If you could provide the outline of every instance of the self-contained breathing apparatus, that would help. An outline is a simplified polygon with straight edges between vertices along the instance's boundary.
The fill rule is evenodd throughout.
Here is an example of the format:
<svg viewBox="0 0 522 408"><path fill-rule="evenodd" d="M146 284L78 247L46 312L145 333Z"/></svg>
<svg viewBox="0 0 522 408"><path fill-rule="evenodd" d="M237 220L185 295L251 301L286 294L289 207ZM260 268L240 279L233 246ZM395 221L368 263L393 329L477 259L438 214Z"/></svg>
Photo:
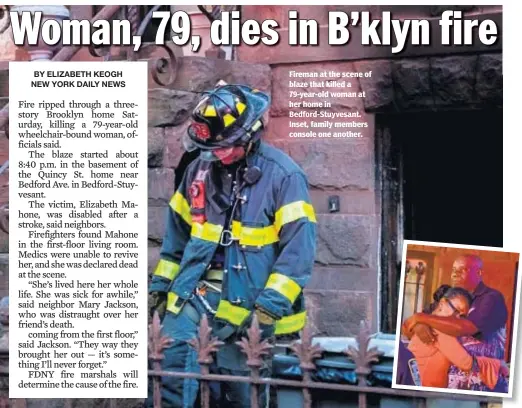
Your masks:
<svg viewBox="0 0 522 408"><path fill-rule="evenodd" d="M232 236L231 225L238 203L247 199L241 196L241 192L244 187L255 184L261 176L261 170L257 167L246 167L246 157L251 152L259 138L263 126L262 117L270 102L267 95L249 87L237 85L225 85L218 87L212 91L203 93L205 94L192 113L193 120L183 140L185 149L189 152L199 149L201 158L206 161L218 161L224 166L231 166L238 162L231 199L232 203L232 209L228 219L229 226L224 230L220 244L224 246L230 246ZM200 172L188 190L191 197L191 212L193 222L205 223L205 216L206 188L205 183L206 173ZM237 186L237 179L241 179L241 185Z"/></svg>
<svg viewBox="0 0 522 408"><path fill-rule="evenodd" d="M232 205L227 223L222 233L221 238L219 243L221 247L228 247L238 238L234 237L232 224L239 205L245 203L248 198L240 193L247 186L255 184L261 176L261 170L256 166L251 167L238 170L244 172L242 183L239 187L233 189ZM205 297L207 290L212 290L221 294L222 286L222 271L210 265L205 277L199 283L195 294L208 312L215 315L217 311L213 309L206 300Z"/></svg>

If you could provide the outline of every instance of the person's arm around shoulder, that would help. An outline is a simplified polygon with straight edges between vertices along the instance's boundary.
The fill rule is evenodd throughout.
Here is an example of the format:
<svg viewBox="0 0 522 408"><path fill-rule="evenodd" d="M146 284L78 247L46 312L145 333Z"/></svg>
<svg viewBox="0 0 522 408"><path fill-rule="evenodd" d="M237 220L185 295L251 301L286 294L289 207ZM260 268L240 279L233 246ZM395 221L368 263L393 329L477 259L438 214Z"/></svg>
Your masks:
<svg viewBox="0 0 522 408"><path fill-rule="evenodd" d="M437 340L434 345L451 363L453 365L464 371L471 371L473 364L473 358L466 350L457 339L457 338L438 331L437 336Z"/></svg>
<svg viewBox="0 0 522 408"><path fill-rule="evenodd" d="M454 337L467 336L472 336L478 333L478 329L473 322L465 318L449 317L436 316L431 314L417 313L409 319L415 318L414 324L407 322L415 334L417 333L418 327L424 325Z"/></svg>

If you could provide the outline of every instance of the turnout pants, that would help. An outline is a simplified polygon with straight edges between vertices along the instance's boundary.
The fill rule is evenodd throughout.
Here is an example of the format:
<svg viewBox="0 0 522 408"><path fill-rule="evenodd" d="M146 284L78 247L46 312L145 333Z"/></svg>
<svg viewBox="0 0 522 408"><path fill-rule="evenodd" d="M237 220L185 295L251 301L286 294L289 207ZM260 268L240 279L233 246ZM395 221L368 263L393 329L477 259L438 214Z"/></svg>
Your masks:
<svg viewBox="0 0 522 408"><path fill-rule="evenodd" d="M161 369L165 371L200 373L200 368L196 350L189 345L186 341L198 337L200 320L203 313L207 314L211 327L215 327L213 315L205 306L198 296L194 296L182 309L177 316L167 311L163 321L163 334L174 339L170 347L164 350L164 357ZM190 408L199 406L199 380L170 377L162 377L161 392L163 408ZM219 348L218 352L213 354L214 362L210 367L210 373L215 374L245 376L249 376L250 372L246 362L247 358L235 343L241 339L235 334L224 340L225 344ZM218 408L250 408L250 384L237 382L220 382L209 383L210 393L210 406ZM208 291L204 298L210 308L216 310L220 297L220 293ZM268 406L268 386L259 386L259 407L264 408ZM260 371L262 377L268 377L271 373L271 356L267 356L264 365ZM149 380L149 396L146 402L146 407L152 407L152 380Z"/></svg>

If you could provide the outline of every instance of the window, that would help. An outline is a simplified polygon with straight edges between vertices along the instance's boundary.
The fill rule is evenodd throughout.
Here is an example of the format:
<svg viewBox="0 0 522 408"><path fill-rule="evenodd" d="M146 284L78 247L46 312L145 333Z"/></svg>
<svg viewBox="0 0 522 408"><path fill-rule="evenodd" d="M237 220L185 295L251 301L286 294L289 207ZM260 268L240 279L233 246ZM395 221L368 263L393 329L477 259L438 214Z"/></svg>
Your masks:
<svg viewBox="0 0 522 408"><path fill-rule="evenodd" d="M423 260L413 259L407 259L405 271L406 273L405 279L403 309L403 320L414 314L423 310L424 308L424 293L426 278L426 264Z"/></svg>

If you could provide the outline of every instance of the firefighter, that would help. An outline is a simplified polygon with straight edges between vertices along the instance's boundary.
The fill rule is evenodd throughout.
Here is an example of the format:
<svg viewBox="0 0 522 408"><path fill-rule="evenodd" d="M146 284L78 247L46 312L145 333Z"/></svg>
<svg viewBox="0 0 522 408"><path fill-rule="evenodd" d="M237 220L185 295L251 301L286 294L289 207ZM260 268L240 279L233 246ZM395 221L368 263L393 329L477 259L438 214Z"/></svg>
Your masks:
<svg viewBox="0 0 522 408"><path fill-rule="evenodd" d="M199 151L198 157L187 167L180 185L170 201L160 259L154 271L149 291L155 300L153 309L163 314L163 333L175 341L165 350L162 371L199 372L196 352L186 341L197 337L202 314L207 315L215 336L225 343L217 353L211 371L216 374L249 375L246 357L235 343L245 336L255 313L264 339L273 342L275 336L296 333L304 327L306 320L303 291L312 273L316 246L316 218L309 196L307 180L301 168L283 152L260 140L264 127L262 117L269 107L270 99L266 93L241 85L225 85L203 94L192 115L192 121L183 140L186 151ZM196 401L199 387L196 380L167 377L162 377L162 406L173 407L193 407ZM249 384L235 382L210 384L213 406L250 407ZM267 387L261 387L259 404L266 407L268 400ZM261 370L261 376L270 376L271 359L267 358ZM150 394L148 404L153 402Z"/></svg>

